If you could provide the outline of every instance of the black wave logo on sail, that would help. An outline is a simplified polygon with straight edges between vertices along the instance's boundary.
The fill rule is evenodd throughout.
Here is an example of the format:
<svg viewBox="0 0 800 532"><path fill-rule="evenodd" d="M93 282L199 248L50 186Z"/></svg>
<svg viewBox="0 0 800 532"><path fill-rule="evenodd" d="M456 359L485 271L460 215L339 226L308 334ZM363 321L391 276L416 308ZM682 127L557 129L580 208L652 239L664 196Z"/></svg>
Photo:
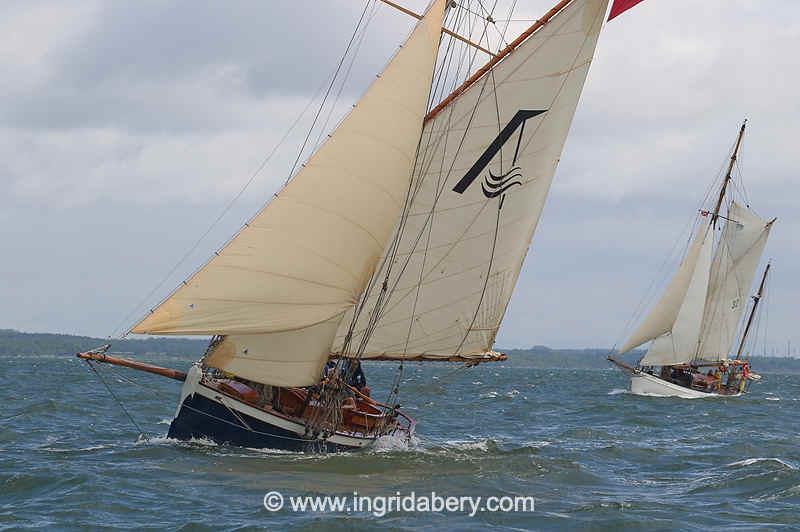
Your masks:
<svg viewBox="0 0 800 532"><path fill-rule="evenodd" d="M516 166L526 121L547 111L545 110L519 110L506 125L469 170L454 187L453 191L463 194L486 168L502 148L519 129L519 134L510 171L499 175L494 175L491 171L482 184L483 193L488 198L493 198L501 195L513 186L523 184L518 178L522 177L521 169Z"/></svg>
<svg viewBox="0 0 800 532"><path fill-rule="evenodd" d="M503 194L509 189L523 183L518 179L522 178L521 167L514 167L503 175L495 176L489 169L489 174L484 180L482 184L482 188L484 195L488 198L494 198Z"/></svg>

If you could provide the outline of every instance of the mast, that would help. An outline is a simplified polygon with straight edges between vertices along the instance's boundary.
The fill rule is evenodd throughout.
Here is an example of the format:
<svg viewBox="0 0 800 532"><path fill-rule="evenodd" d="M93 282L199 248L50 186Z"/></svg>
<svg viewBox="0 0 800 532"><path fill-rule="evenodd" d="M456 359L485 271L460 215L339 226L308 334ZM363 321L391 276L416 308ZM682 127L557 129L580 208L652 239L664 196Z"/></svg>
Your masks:
<svg viewBox="0 0 800 532"><path fill-rule="evenodd" d="M735 146L734 150L731 156L726 175L719 194L712 217L712 226L716 228L716 223L719 217L719 213L729 184L732 178L732 174L734 166L735 165L747 123L747 119L745 119L741 127Z"/></svg>
<svg viewBox="0 0 800 532"><path fill-rule="evenodd" d="M771 267L771 263L768 263L765 269L757 292L753 297L753 305L744 330L737 353L736 359L739 360L743 352L748 335L750 330L760 301L763 296L765 286L768 273Z"/></svg>

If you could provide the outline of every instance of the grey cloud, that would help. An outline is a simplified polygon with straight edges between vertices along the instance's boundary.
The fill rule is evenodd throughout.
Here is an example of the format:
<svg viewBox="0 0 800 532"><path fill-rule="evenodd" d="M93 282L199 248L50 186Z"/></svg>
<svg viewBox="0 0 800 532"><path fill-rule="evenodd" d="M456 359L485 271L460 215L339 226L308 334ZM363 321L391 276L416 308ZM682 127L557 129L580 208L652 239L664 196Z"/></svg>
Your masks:
<svg viewBox="0 0 800 532"><path fill-rule="evenodd" d="M3 3L0 9L26 14L29 25L41 21L37 10L52 5L73 14L63 25L16 37L17 48L0 48L0 63L15 73L0 82L0 234L5 251L0 267L0 326L105 335L163 275L253 171L334 67L363 4L359 1L188 2L105 2L75 5L47 1ZM499 346L524 346L537 343L565 346L611 345L618 336L673 246L720 166L744 115L752 119L741 162L749 195L760 214L780 218L767 250L776 260L770 327L774 344L800 343L794 323L800 276L798 188L800 117L796 45L800 37L800 3L790 0L724 0L647 0L605 28L548 203L499 338ZM245 198L164 290L170 289L229 235L283 182L307 126L305 121ZM382 7L373 21L341 103L342 109L364 89L409 29L410 19ZM539 15L552 5L552 0L518 1L520 18ZM409 0L406 4L419 12L428 0ZM103 257L99 265L86 266L86 257ZM58 28L59 39L46 42Z"/></svg>
<svg viewBox="0 0 800 532"><path fill-rule="evenodd" d="M235 108L240 104L254 106L269 98L310 97L330 74L342 53L362 6L360 2L281 1L265 3L243 2L182 2L114 2L101 4L87 30L47 55L48 74L34 85L22 84L5 95L0 117L5 123L22 128L69 128L114 127L153 133L220 130L240 125L248 113ZM401 36L410 21L381 12L374 18L368 46L363 47L344 91L351 99L381 67L397 43L374 37L386 32Z"/></svg>

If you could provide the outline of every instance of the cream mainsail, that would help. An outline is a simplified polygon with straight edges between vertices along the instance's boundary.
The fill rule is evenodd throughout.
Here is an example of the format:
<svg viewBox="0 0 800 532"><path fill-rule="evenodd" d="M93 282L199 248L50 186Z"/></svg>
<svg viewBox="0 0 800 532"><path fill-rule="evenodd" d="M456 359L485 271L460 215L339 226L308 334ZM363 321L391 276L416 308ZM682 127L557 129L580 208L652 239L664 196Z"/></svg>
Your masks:
<svg viewBox="0 0 800 532"><path fill-rule="evenodd" d="M736 202L732 201L719 240L714 243L714 234L706 223L701 227L680 267L662 296L639 327L618 351L624 353L650 340L655 340L641 361L641 365L672 365L696 360L715 361L727 359L735 341L750 289L772 225ZM711 249L715 243L715 250L712 257Z"/></svg>
<svg viewBox="0 0 800 532"><path fill-rule="evenodd" d="M491 349L539 219L592 59L607 7L607 0L574 0L444 107L439 107L425 125L406 214L384 254L374 288L363 303L353 327L353 308L341 323L334 353L367 358L445 359L454 356L479 357Z"/></svg>
<svg viewBox="0 0 800 532"><path fill-rule="evenodd" d="M363 96L357 105L290 183L242 230L223 250L131 330L138 334L227 335L208 360L211 364L255 381L284 386L313 385L318 379L342 315L357 301L376 265L403 206L428 103L446 1L436 0L388 65Z"/></svg>

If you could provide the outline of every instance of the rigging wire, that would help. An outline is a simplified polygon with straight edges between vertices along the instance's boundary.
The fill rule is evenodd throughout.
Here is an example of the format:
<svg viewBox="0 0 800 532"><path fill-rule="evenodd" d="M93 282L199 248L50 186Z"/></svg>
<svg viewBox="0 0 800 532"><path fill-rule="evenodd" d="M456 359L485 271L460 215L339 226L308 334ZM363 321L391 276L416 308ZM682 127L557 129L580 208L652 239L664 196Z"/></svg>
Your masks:
<svg viewBox="0 0 800 532"><path fill-rule="evenodd" d="M118 335L124 325L128 323L147 301L151 299L172 277L183 263L197 250L200 245L219 223L228 213L234 205L238 201L277 152L303 118L321 92L321 89L317 95L310 100L278 142L274 146L234 197L225 205L220 213L212 222L206 230L174 265L157 285L140 300L133 308L117 325L113 330L111 337L122 339L130 332Z"/></svg>
<svg viewBox="0 0 800 532"><path fill-rule="evenodd" d="M513 0L508 13L508 18L499 22L506 22L501 33L501 42L498 46L498 53L505 42L507 46L507 42L505 38L510 24L512 21L516 22L516 20L512 19L518 0ZM532 19L531 22L538 22L538 19Z"/></svg>
<svg viewBox="0 0 800 532"><path fill-rule="evenodd" d="M443 189L441 187L437 187L435 198L432 206L428 213L420 231L417 235L412 247L412 253L408 254L403 264L391 290L389 292L389 296L394 293L398 283L402 277L403 273L408 265L414 250L416 250L422 237L431 221ZM383 301L386 297L386 289L384 288L379 296L373 311L378 311L383 315L384 305ZM371 323L364 329L362 339L362 344L364 344L364 339L370 335L375 327L374 320L370 320ZM402 237L404 233L404 225L402 217L400 227L395 236L395 242L398 242ZM419 190L424 179L424 174L420 174L418 181L417 190ZM456 155L460 150L463 145L466 134L466 129L458 148ZM486 29L488 25L488 21L484 25L480 43L486 34ZM470 67L474 63L477 53L473 52L470 61ZM395 260L391 257L386 262L390 265L390 269L394 264ZM481 87L481 95L485 89L488 78L488 76ZM413 202L416 195L415 190L414 196L407 198L407 203ZM477 108L477 103L470 117L470 124L474 116L474 112ZM449 176L453 169L452 165L447 174ZM384 284L389 280L388 271ZM409 327L413 326L413 320L409 323ZM496 8L496 1L492 9ZM444 175L444 170L439 174ZM452 163L455 164L455 157ZM468 123L467 129L470 128ZM480 102L480 94L478 100ZM468 71L470 73L471 67Z"/></svg>
<svg viewBox="0 0 800 532"><path fill-rule="evenodd" d="M767 344L769 333L769 319L770 315L769 311L770 307L769 303L771 299L769 297L771 294L771 283L768 283L765 288L765 292L762 297L764 305L763 308L764 324L763 341L763 349L762 356L768 356L768 348ZM773 262L771 258L769 262Z"/></svg>
<svg viewBox="0 0 800 532"><path fill-rule="evenodd" d="M85 360L85 361L94 374L99 378L106 388L109 393L122 410L126 416L137 430L138 430L140 439L146 435L140 426L133 417L118 396L114 392L100 372L95 367L90 360Z"/></svg>
<svg viewBox="0 0 800 532"><path fill-rule="evenodd" d="M322 92L323 88L327 86L324 96L289 174L288 182L291 178L329 95L336 81L342 66L355 38L359 31L369 6L374 0L367 0L356 27L351 36L345 51L338 63L333 75L319 88L314 97L310 99L304 108L278 142L277 142L233 198L225 204L222 210L205 231L180 258L162 279L151 291L147 293L117 325L112 331L110 338L124 338L129 334L130 330L120 335L122 329L143 306L165 285L192 254L197 250L200 245L217 226L251 185L295 129Z"/></svg>
<svg viewBox="0 0 800 532"><path fill-rule="evenodd" d="M436 195L434 200L434 204L431 209L428 213L428 217L423 224L423 229L425 226L425 224L430 223L430 219L434 211L435 213L436 205L438 204L438 200L443 190L437 190ZM395 287L399 281L402 276L404 268L407 265L410 258L410 254L406 260L404 265L400 273L396 282L395 283ZM422 233L417 235L416 240L411 248L413 253L417 247ZM488 80L484 80L484 84L482 86L481 91L485 90L486 82ZM481 213L479 212L473 220L473 223ZM461 146L460 144L456 154L457 157L459 151L460 151ZM449 176L452 171L452 166L447 175ZM481 100L481 95L479 95L478 100ZM472 119L473 114L470 119L470 123ZM475 56L473 53L473 60ZM448 121L450 118L448 115ZM463 142L463 136L462 138L462 144ZM484 207L486 204L484 202ZM469 125L466 127L469 128ZM451 109L452 112L452 106ZM446 132L445 135L446 137ZM413 197L412 200L413 202Z"/></svg>
<svg viewBox="0 0 800 532"><path fill-rule="evenodd" d="M472 319L463 336L455 352L460 352L463 346L472 331L483 303L489 281L491 277L500 226L500 220L503 203L506 196L502 195L497 203L497 211L495 223L494 234L491 245L490 254L484 281L478 302L475 309ZM497 88L494 69L489 72L492 82L492 86L497 120L498 134L501 128L499 102L497 98ZM502 151L500 149L500 175L505 173L503 166Z"/></svg>
<svg viewBox="0 0 800 532"><path fill-rule="evenodd" d="M710 287L716 287L717 291L722 289L731 274L737 283L742 282L733 266L722 268L721 258L715 258L716 270L715 275L710 281ZM714 297L719 292L712 292L708 295L710 300L719 299L714 307L705 309L701 333L701 339L705 336L708 327L718 316L723 314L724 305L722 300ZM747 204L741 173L739 173L737 181L735 172L739 157L738 153L734 162L734 166L731 170L732 174L731 182L733 186L729 187L731 201L727 202L729 210L737 190L739 191L743 201ZM743 318L745 314L744 309L740 314L734 338L740 338L744 331L744 326ZM724 242L722 236L732 220L727 218L724 228L720 228L720 236L717 249L721 246L730 246L731 242ZM716 338L721 344L725 337L724 331L720 329ZM753 242L749 248L743 252L748 253L757 242ZM695 360L701 358L701 353L697 352ZM728 257L732 256L731 250L728 248ZM726 356L731 353L720 353L720 356ZM739 147L739 153L741 153L742 146L740 142ZM728 351L734 346L729 346Z"/></svg>
<svg viewBox="0 0 800 532"><path fill-rule="evenodd" d="M373 8L367 23L368 24L375 12L375 0L367 0L362 11L355 28L328 84L322 99L289 173L285 186L291 179L294 174L298 164L324 109L332 90L335 86L343 66L357 38L356 50L347 68L346 78L342 80L334 103L331 107L322 130L326 127L352 68L358 50L363 42L366 31L364 20L371 4ZM206 238L244 193L295 128L316 99L314 96L308 103L292 125L232 200L228 202L223 210L204 233L173 267L168 273L122 321L112 332L113 335L126 323L130 320L132 315L148 300L174 275L177 270L199 246L202 241ZM139 431L141 437L144 432L106 381L88 359L87 364L103 383L111 395L120 406L128 418ZM129 379L119 376L123 379L138 385L143 386Z"/></svg>
<svg viewBox="0 0 800 532"><path fill-rule="evenodd" d="M163 391L153 387L145 385L135 379L128 377L124 375L120 372L114 370L112 365L110 365L105 369L116 378L120 380L134 385L142 389L161 397L172 397L172 394L168 394Z"/></svg>
<svg viewBox="0 0 800 532"><path fill-rule="evenodd" d="M374 17L377 12L377 2L373 2L372 7L365 23L362 27L355 46L354 51L351 55L345 74L342 77L338 90L334 99L330 106L325 120L319 130L314 146L315 151L321 146L323 136L328 129L329 124L333 114L339 102L345 86L350 77L352 69L361 49L366 36L367 30Z"/></svg>
<svg viewBox="0 0 800 532"><path fill-rule="evenodd" d="M295 171L319 118L338 77L340 71L353 44L367 14L369 7L376 0L367 0L362 11L354 31L349 40L345 50L338 63L333 77L318 108L308 132L301 146L297 156L292 166L286 181L288 183Z"/></svg>
<svg viewBox="0 0 800 532"><path fill-rule="evenodd" d="M385 267L384 279L374 305L371 309L367 324L364 329L354 358L360 360L365 352L368 341L371 337L380 319L385 308L386 300L394 291L410 259L410 255L406 260L391 290L388 289L388 285L404 230L408 212L419 188L424 180L421 175L414 187L414 179L410 180L409 188L398 228L385 256L380 265L376 270L362 295L361 300L355 311L342 348L342 353L346 353L349 348L349 343L352 339L358 319L375 287L380 274ZM412 175L416 174L420 162L420 149L423 139L423 134L418 145ZM425 231L433 211L431 211L426 222L417 237L417 244ZM440 75L449 61L445 58L440 65ZM397 394L397 386L393 386L390 392L390 398ZM477 49L470 60L471 65L477 54ZM485 35L486 27L484 26L483 34ZM441 190L436 194L438 199ZM436 201L433 208L435 210ZM392 402L387 400L387 404Z"/></svg>

